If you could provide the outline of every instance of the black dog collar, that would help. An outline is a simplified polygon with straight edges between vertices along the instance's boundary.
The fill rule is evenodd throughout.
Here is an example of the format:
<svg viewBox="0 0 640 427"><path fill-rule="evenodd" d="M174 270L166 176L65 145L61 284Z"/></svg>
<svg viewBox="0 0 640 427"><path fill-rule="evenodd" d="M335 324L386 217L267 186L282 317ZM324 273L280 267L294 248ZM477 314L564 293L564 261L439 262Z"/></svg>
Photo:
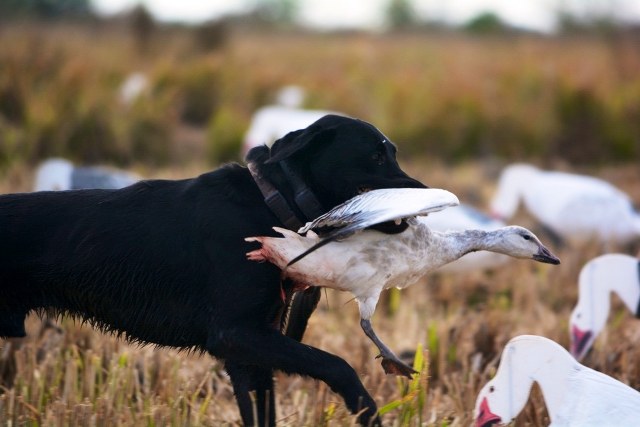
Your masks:
<svg viewBox="0 0 640 427"><path fill-rule="evenodd" d="M305 216L308 221L313 220L323 214L324 212L321 205L309 187L304 182L301 178L288 164L287 160L281 160L280 165L282 170L289 183L291 184L294 191L294 200L296 205Z"/></svg>
<svg viewBox="0 0 640 427"><path fill-rule="evenodd" d="M270 209L287 228L296 231L304 224L296 215L290 207L283 195L268 181L263 177L255 163L249 162L247 166L253 178L264 197L265 202Z"/></svg>

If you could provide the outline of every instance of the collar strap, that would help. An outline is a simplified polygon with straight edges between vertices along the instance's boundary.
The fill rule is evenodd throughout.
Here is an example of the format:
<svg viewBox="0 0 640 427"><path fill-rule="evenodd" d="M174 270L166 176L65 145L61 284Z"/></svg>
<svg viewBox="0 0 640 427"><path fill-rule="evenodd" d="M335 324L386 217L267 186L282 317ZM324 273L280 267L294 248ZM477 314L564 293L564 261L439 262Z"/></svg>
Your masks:
<svg viewBox="0 0 640 427"><path fill-rule="evenodd" d="M289 206L283 195L268 181L262 176L256 164L250 161L247 165L248 169L261 192L264 197L265 202L269 208L276 216L288 229L296 231L304 225Z"/></svg>
<svg viewBox="0 0 640 427"><path fill-rule="evenodd" d="M296 205L305 216L307 220L313 220L323 214L325 213L321 205L309 187L304 182L298 174L293 171L286 160L282 160L280 163L281 168L286 178L291 185L294 191L294 200Z"/></svg>

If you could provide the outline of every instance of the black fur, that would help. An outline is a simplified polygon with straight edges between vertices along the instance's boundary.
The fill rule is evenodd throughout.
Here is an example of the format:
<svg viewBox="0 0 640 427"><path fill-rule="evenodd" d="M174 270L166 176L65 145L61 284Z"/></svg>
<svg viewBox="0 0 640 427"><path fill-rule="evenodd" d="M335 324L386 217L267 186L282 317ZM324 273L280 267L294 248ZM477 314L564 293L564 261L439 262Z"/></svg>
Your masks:
<svg viewBox="0 0 640 427"><path fill-rule="evenodd" d="M125 336L129 340L205 351L223 361L233 384L244 424L275 425L272 370L309 376L323 381L342 396L352 413L364 409L360 418L363 424L375 419L376 404L364 388L354 370L340 358L282 335L279 329L285 303L292 291L280 283L280 272L273 264L249 262L244 253L256 248L243 240L247 236L273 235L272 226L281 224L265 205L262 196L245 166L230 164L192 179L144 181L119 190L81 190L0 195L0 337L24 337L24 318L32 311L66 314L88 321L103 331ZM261 163L261 173L276 185L290 201L292 194L279 170L278 160L286 159L317 196L325 211L357 194L360 188L424 187L403 173L395 159L395 149L378 130L364 121L328 115L306 129L290 133L275 143L270 153L265 146L251 151L247 159ZM249 391L256 390L258 420L254 420Z"/></svg>

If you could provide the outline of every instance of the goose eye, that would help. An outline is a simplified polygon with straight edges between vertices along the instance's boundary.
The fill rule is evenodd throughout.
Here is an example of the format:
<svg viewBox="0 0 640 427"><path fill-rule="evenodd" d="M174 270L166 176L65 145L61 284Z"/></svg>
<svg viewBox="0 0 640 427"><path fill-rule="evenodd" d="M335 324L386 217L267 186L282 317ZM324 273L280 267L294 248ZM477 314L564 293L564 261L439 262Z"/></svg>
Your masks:
<svg viewBox="0 0 640 427"><path fill-rule="evenodd" d="M525 240L529 240L532 238L528 235L523 235L523 237Z"/></svg>

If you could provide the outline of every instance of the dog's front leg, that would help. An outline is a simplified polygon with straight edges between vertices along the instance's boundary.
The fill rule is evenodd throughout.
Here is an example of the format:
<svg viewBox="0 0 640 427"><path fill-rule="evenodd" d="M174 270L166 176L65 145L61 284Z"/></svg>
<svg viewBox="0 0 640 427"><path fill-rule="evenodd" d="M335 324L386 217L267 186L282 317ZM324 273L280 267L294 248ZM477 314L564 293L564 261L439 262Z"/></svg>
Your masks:
<svg viewBox="0 0 640 427"><path fill-rule="evenodd" d="M380 425L376 403L363 386L354 369L339 357L310 346L302 344L272 329L266 327L262 329L250 326L234 326L210 333L207 348L213 356L223 359L228 366L253 366L263 370L279 370L286 373L307 376L323 381L344 399L346 405L351 412L359 414L358 420L363 425ZM235 395L248 393L243 389Z"/></svg>
<svg viewBox="0 0 640 427"><path fill-rule="evenodd" d="M275 405L273 381L273 373L271 369L260 368L255 366L242 365L227 361L225 364L225 369L229 375L234 391L242 419L245 426L275 426ZM256 393L255 400L255 412L258 420L254 420L254 404L250 394L252 391Z"/></svg>

